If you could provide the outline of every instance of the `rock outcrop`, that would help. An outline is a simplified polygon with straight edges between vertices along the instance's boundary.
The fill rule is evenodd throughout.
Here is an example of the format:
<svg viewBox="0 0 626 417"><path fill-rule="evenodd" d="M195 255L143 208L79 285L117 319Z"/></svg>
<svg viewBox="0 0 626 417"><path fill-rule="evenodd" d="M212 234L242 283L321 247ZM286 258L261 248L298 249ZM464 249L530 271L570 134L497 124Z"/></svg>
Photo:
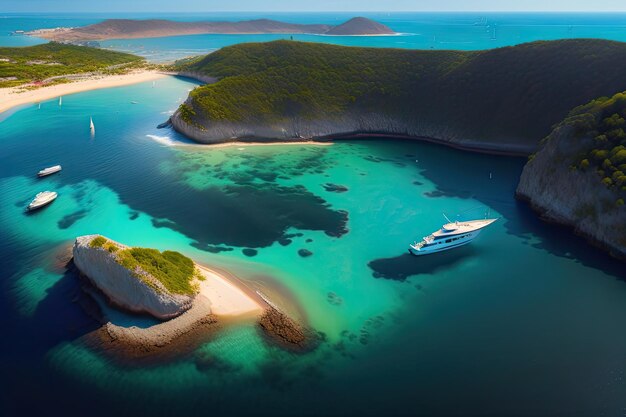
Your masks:
<svg viewBox="0 0 626 417"><path fill-rule="evenodd" d="M587 148L592 139L573 140L574 130L572 126L563 125L556 128L544 142L542 149L530 159L524 168L516 193L519 199L528 201L533 208L540 213L543 219L572 227L576 233L585 237L593 244L609 251L613 256L626 259L626 209L615 205L615 193L605 186L595 170L584 171L572 168L573 158L577 153Z"/></svg>
<svg viewBox="0 0 626 417"><path fill-rule="evenodd" d="M259 320L259 325L266 335L283 347L289 350L298 351L305 351L313 349L319 341L319 337L311 330L300 324L272 306L268 306L264 313Z"/></svg>
<svg viewBox="0 0 626 417"><path fill-rule="evenodd" d="M129 311L139 313L148 313L159 319L164 320L176 317L192 307L193 297L188 295L174 294L167 290L162 283L138 267L131 271L120 263L115 253L102 246L95 246L90 243L99 235L89 235L76 238L73 248L74 262L78 269L100 290L115 304ZM119 244L109 241L121 249L126 247ZM141 275L141 279L137 276Z"/></svg>

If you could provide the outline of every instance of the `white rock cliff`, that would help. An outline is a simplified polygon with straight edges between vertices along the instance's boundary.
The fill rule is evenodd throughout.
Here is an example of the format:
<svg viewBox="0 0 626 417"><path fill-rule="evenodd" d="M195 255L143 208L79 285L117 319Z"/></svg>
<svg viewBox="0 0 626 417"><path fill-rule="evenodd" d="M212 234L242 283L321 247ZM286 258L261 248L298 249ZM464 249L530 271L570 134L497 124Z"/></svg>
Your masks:
<svg viewBox="0 0 626 417"><path fill-rule="evenodd" d="M148 313L159 319L164 320L178 316L192 307L193 297L185 295L173 294L166 289L160 282L141 270L131 271L118 263L114 254L101 247L91 247L90 242L99 235L88 235L79 237L75 241L73 248L74 263L83 274L114 303L130 311L140 313ZM137 273L141 273L144 279L150 280L151 286L136 276Z"/></svg>

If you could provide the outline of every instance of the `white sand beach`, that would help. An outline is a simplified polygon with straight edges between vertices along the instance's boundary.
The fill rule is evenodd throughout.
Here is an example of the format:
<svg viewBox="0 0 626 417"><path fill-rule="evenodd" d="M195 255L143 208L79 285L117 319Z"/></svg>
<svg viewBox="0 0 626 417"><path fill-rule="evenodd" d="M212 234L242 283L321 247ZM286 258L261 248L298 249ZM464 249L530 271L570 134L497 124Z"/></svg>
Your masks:
<svg viewBox="0 0 626 417"><path fill-rule="evenodd" d="M264 302L251 290L245 288L243 284L239 284L231 279L216 271L200 265L197 265L206 280L200 282L200 292L198 296L206 297L210 302L211 313L216 316L223 316L256 315L260 315L266 307Z"/></svg>
<svg viewBox="0 0 626 417"><path fill-rule="evenodd" d="M60 96L91 90L121 86L159 79L168 76L155 70L142 70L119 75L97 76L91 76L87 79L61 84L46 86L40 88L28 90L21 87L0 88L0 113L20 105L31 103L35 103Z"/></svg>

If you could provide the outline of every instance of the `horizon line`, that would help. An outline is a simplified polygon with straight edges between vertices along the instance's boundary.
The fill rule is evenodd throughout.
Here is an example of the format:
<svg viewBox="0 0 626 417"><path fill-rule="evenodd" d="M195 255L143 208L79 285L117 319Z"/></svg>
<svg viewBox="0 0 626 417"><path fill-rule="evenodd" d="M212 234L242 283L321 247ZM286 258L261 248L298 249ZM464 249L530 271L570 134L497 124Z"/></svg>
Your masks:
<svg viewBox="0 0 626 417"><path fill-rule="evenodd" d="M0 16L8 14L19 13L42 14L57 13L80 14L124 13L167 13L174 14L197 13L212 13L216 14L223 13L330 13L382 13L386 14L397 13L626 13L626 8L624 9L586 10L394 10L390 11L382 10L335 10L331 11L305 10L298 11L292 10L288 11L282 10L267 10L263 11L255 10L223 10L219 11L199 10L177 11L160 10L154 11L119 10L111 11L34 11L16 10L1 12Z"/></svg>

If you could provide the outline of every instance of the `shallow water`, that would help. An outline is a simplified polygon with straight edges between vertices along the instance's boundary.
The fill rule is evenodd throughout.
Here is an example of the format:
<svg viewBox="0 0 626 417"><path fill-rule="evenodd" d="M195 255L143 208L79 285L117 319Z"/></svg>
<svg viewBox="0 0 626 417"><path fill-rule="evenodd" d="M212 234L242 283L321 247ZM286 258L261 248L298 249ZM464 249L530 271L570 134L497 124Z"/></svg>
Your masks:
<svg viewBox="0 0 626 417"><path fill-rule="evenodd" d="M56 410L71 415L152 414L271 415L316 414L517 414L620 415L626 405L626 332L626 289L624 267L565 231L542 223L512 197L524 160L467 153L423 143L380 140L338 143L331 146L284 146L211 148L166 145L185 140L172 131L156 129L194 85L182 79L168 78L156 82L66 96L60 108L55 100L20 108L0 123L0 314L3 331L0 403L8 416ZM80 292L76 277L64 271L57 257L78 235L97 232L126 244L178 250L201 262L222 267L260 286L283 287L315 329L327 338L315 351L300 356L268 344L251 322L227 326L192 353L164 365L124 366L87 346L82 337L99 326L77 304ZM469 246L419 259L407 255L407 244L437 229L444 221L441 212L466 218L484 215L485 208L500 219ZM59 191L57 202L32 215L24 215L24 208L35 193L47 189ZM40 168L58 163L64 165L61 174L38 180L34 175ZM118 313L112 318L119 323L147 325L144 319ZM92 138L87 127L92 116L97 132ZM300 249L311 251L311 257L301 257Z"/></svg>

